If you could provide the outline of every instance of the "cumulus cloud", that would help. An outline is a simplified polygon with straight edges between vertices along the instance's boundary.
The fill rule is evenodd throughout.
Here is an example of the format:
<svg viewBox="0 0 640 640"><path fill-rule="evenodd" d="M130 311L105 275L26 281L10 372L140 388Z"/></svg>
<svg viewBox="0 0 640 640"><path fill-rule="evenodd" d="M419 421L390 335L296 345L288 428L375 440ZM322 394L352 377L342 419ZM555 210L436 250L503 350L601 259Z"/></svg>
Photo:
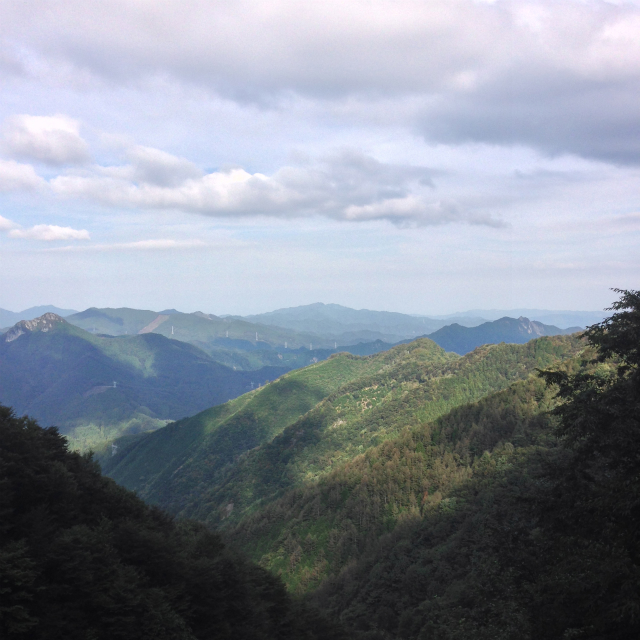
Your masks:
<svg viewBox="0 0 640 640"><path fill-rule="evenodd" d="M320 3L304 3L297 0L236 0L230 3L208 3L197 0L167 0L151 5L137 0L116 0L107 6L99 0L70 0L55 7L55 23L50 20L50 0L7 0L0 6L0 19L8 36L53 70L59 62L123 84L158 76L204 86L213 92L235 99L271 104L292 93L323 101L338 101L355 96L372 104L381 97L417 96L424 103L417 121L410 122L430 141L449 143L476 141L500 144L525 144L549 153L572 153L618 162L640 162L640 7L635 3L570 0L505 0L497 3L471 0L330 0Z"/></svg>
<svg viewBox="0 0 640 640"><path fill-rule="evenodd" d="M32 165L22 164L12 160L4 160L0 159L0 192L34 190L46 187L46 183L35 171Z"/></svg>
<svg viewBox="0 0 640 640"><path fill-rule="evenodd" d="M134 164L112 167L97 167L90 171L60 175L50 181L53 191L62 196L85 199L111 206L147 209L171 209L218 217L237 217L261 215L286 218L319 215L345 221L387 220L399 225L429 225L453 222L469 222L494 226L498 224L493 218L466 212L459 207L433 198L432 170L424 167L383 163L367 155L351 150L343 150L318 161L299 166L284 166L270 176L260 173L249 173L240 167L201 175L191 163L156 150L136 148L130 156ZM178 168L173 175L172 167Z"/></svg>
<svg viewBox="0 0 640 640"><path fill-rule="evenodd" d="M131 178L136 182L152 184L162 187L175 187L190 179L198 179L204 174L195 164L183 158L179 158L163 151L149 147L137 146L129 150L128 156L132 163L131 168Z"/></svg>
<svg viewBox="0 0 640 640"><path fill-rule="evenodd" d="M89 160L89 147L85 140L79 134L79 123L75 120L64 115L46 116L17 115L7 119L4 124L2 133L4 150L8 154L18 158L55 165L74 164L82 164Z"/></svg>

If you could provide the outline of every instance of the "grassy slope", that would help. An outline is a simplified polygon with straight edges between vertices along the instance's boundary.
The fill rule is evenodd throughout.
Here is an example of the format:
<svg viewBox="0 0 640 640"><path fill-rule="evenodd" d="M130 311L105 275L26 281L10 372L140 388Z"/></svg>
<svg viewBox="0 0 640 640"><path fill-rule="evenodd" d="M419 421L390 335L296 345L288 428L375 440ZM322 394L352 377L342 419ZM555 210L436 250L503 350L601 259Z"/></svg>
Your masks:
<svg viewBox="0 0 640 640"><path fill-rule="evenodd" d="M161 504L171 504L182 501L183 478L189 477L196 484L206 483L239 454L272 438L344 383L370 372L377 366L371 359L341 354L314 366L288 373L277 381L225 404L171 425L161 431L129 443L123 441L121 450L116 456L103 458L101 462L106 473L125 486L135 489L143 496ZM185 469L177 484L171 481L178 469Z"/></svg>

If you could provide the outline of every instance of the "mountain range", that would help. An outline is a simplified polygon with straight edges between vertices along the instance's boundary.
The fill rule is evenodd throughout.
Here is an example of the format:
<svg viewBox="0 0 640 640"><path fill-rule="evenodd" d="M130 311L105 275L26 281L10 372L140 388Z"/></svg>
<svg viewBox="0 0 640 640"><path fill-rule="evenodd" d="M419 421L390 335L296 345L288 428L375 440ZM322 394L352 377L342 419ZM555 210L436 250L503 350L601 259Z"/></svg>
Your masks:
<svg viewBox="0 0 640 640"><path fill-rule="evenodd" d="M32 321L21 321L0 337L0 401L13 407L20 414L27 413L47 425L56 424L78 447L97 446L122 433L148 430L229 400L288 371L287 367L268 367L253 371L236 371L214 360L211 356L190 344L153 333L129 336L109 337L91 334L71 324L56 314L48 313Z"/></svg>
<svg viewBox="0 0 640 640"><path fill-rule="evenodd" d="M304 591L341 568L356 557L348 540L365 526L346 516L351 490L343 487L336 493L319 493L328 479L347 470L371 450L385 451L410 428L424 428L455 408L479 400L527 379L536 371L575 356L585 346L576 335L539 338L524 345L499 345L484 347L462 357L444 351L431 340L421 339L363 359L345 353L307 368L289 373L263 388L226 404L151 433L120 440L117 454L100 456L103 471L147 500L183 517L192 517L228 531L252 558L281 575L292 589ZM401 511L386 512L380 527L369 528L367 548L401 520ZM332 523L323 519L330 503L333 522L342 522L332 534ZM300 546L295 564L290 562L290 554ZM482 454L480 442L471 454ZM289 517L292 505L299 505ZM303 543L311 535L309 546Z"/></svg>
<svg viewBox="0 0 640 640"><path fill-rule="evenodd" d="M281 346L230 336L220 351L275 354L282 367L238 372L193 344L158 334L159 327L172 326L196 343L201 323L242 323L246 320L166 311L92 310L83 320L105 316L125 332L118 336L87 332L52 313L17 323L0 337L0 401L62 426L74 447L93 447L103 471L147 501L168 511L176 520L146 508L95 475L97 467L90 457L69 458L56 430L40 430L0 406L0 423L9 429L8 464L0 465L31 506L22 528L35 519L42 542L22 541L22 549L0 547L0 564L10 567L8 597L27 603L37 596L55 614L54 601L30 577L37 549L46 550L45 564L64 568L46 572L68 590L66 574L91 584L87 561L103 564L117 551L119 566L133 562L146 574L137 591L155 585L141 600L150 616L158 597L169 598L172 620L197 618L180 590L199 574L206 528L185 519L194 519L215 530L235 551L223 561L241 580L224 578L234 593L254 577L257 591L245 604L248 617L261 612L260 594L273 598L281 581L305 603L304 618L316 607L335 622L318 620L318 637L349 637L360 640L406 640L478 638L637 638L637 497L633 482L637 475L637 292L626 292L619 312L605 327L583 333L529 319L503 317L470 328L453 323L422 337L391 344L381 340L353 344L363 355L300 347L289 351L323 354L316 363L293 369L283 362ZM74 514L104 513L56 536L54 544L40 529L67 515L69 502ZM111 605L100 586L88 610L106 604L104 624L112 624ZM207 576L218 560L222 542L208 537ZM80 485L106 503L88 510ZM64 510L50 502L64 486ZM40 492L23 492L34 479L44 483ZM297 330L247 323L287 333ZM238 551L256 564L233 559ZM118 578L113 585L119 594L125 586ZM32 453L18 439L37 445ZM166 582L166 567L178 578ZM287 607L282 590L278 607ZM15 464L17 452L27 467ZM262 624L278 620L269 613Z"/></svg>

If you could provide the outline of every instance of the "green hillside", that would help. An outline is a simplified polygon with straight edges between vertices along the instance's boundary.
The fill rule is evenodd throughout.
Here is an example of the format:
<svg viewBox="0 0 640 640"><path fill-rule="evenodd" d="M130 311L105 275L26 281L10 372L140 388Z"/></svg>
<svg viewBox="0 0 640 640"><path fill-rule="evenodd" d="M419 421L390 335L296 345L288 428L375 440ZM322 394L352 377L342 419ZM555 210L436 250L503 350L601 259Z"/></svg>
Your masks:
<svg viewBox="0 0 640 640"><path fill-rule="evenodd" d="M67 317L67 321L92 333L102 333L112 335L137 334L143 332L152 332L186 342L194 343L201 348L220 348L250 351L276 347L283 350L286 342L288 349L296 349L303 346L308 348L315 340L318 346L328 347L330 343L326 338L321 345L318 336L312 333L297 332L293 330L254 323L235 317L220 318L212 314L171 312L163 313L125 308L113 309L107 308L103 309L91 308Z"/></svg>
<svg viewBox="0 0 640 640"><path fill-rule="evenodd" d="M531 374L537 367L545 366L571 355L581 347L578 340L549 338L524 345L502 345L484 348L460 359L445 353L429 340L419 340L386 352L387 363L372 374L345 385L289 427L275 439L248 453L201 489L191 494L188 489L194 485L189 477L192 467L182 469L175 474L173 482L184 483L183 495L188 495L189 501L178 513L216 524L230 525L245 515L277 498L287 490L315 482L335 468L400 433L402 429L434 420L454 407L479 399ZM162 501L170 510L177 510L178 505Z"/></svg>
<svg viewBox="0 0 640 640"><path fill-rule="evenodd" d="M194 481L200 484L210 481L210 476L218 474L240 454L270 440L342 385L376 370L384 360L354 357L348 354L338 354L321 363L288 373L275 382L229 402L173 424L162 430L131 442L122 441L118 455L100 458L104 471L126 487L134 489L143 497L155 496L156 502L171 503L175 500L184 501L182 477L174 478L176 470L180 468L193 470Z"/></svg>
<svg viewBox="0 0 640 640"><path fill-rule="evenodd" d="M399 435L337 467L315 483L305 483L242 520L225 534L256 561L282 577L292 591L304 592L315 588L330 576L337 576L341 569L376 549L384 536L393 533L399 525L406 526L419 521L434 510L445 510L451 501L452 491L471 478L484 451L491 451L507 442L517 446L526 446L548 440L543 431L548 422L541 412L552 406L551 394L546 393L543 381L529 377L475 403L461 405L435 421L404 429Z"/></svg>
<svg viewBox="0 0 640 640"><path fill-rule="evenodd" d="M440 640L482 639L563 640L569 639L629 640L640 636L640 514L639 505L640 439L640 292L624 292L613 317L585 333L593 348L554 372L543 373L547 388L538 380L528 380L483 401L454 411L425 429L411 431L341 470L322 485L282 505L290 510L271 515L271 528L284 521L289 527L274 558L264 559L275 569L276 554L283 574L294 575L299 589L315 584L327 566L335 567L337 557L360 557L321 585L310 598L349 626L353 638L420 640L431 637ZM237 530L256 545L269 526L265 517L252 528L246 525ZM370 544L369 533L385 526L385 516L399 523L389 534Z"/></svg>
<svg viewBox="0 0 640 640"><path fill-rule="evenodd" d="M13 405L19 414L28 413L46 424L56 424L80 448L101 446L124 432L135 433L163 426L169 421L193 414L207 407L227 401L285 372L285 368L269 368L256 371L232 371L192 345L152 334L111 338L92 335L70 324L55 314L46 314L39 319L19 323L0 338L0 401Z"/></svg>
<svg viewBox="0 0 640 640"><path fill-rule="evenodd" d="M502 345L481 349L462 358L446 353L426 338L367 358L341 356L296 373L319 370L341 359L367 363L368 370L361 369L352 380L325 390L325 398L307 401L289 416L290 423L277 422L277 428L267 428L269 417L260 421L260 437L242 438L246 428L243 414L235 418L213 441L200 435L206 420L187 421L188 429L182 430L178 424L138 440L130 449L106 463L105 472L151 501L167 508L174 513L229 527L292 489L309 485L371 448L397 436L405 428L430 422L455 407L481 398L531 374L536 368L550 365L576 353L583 346L576 337L541 338L526 345ZM299 392L285 385L292 373L259 392L272 395L276 402L291 402ZM223 456L218 441L222 438L233 444L233 453L247 452L239 457ZM188 443L183 454L173 457L177 443L187 437ZM161 460L150 474L144 466L146 460ZM216 411L233 413L233 406Z"/></svg>
<svg viewBox="0 0 640 640"><path fill-rule="evenodd" d="M69 452L64 438L54 429L41 429L33 420L15 418L7 407L0 406L0 636L5 640L141 640L155 638L161 640L327 640L347 637L317 614L292 600L278 579L226 549L219 537L198 523L175 521L160 511L146 505L134 495L101 475L96 464L88 457Z"/></svg>

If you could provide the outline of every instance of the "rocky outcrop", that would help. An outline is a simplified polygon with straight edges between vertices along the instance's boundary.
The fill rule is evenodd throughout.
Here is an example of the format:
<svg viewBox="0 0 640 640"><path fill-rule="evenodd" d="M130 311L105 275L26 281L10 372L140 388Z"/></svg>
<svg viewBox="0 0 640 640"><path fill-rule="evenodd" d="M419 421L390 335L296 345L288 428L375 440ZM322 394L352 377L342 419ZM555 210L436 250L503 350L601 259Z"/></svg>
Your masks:
<svg viewBox="0 0 640 640"><path fill-rule="evenodd" d="M47 313L32 320L23 320L17 323L8 331L4 335L4 342L11 342L17 339L21 336L29 332L47 332L51 330L58 324L67 322L62 317L54 313Z"/></svg>

